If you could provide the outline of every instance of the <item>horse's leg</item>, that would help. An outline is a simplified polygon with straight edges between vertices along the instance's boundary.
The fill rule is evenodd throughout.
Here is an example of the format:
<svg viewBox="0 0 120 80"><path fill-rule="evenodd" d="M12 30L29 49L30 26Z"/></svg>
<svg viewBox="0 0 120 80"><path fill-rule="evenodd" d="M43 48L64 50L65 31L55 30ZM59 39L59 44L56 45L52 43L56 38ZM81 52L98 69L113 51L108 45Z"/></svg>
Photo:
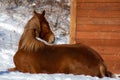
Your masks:
<svg viewBox="0 0 120 80"><path fill-rule="evenodd" d="M8 71L16 71L18 69L15 67L13 68L9 68Z"/></svg>

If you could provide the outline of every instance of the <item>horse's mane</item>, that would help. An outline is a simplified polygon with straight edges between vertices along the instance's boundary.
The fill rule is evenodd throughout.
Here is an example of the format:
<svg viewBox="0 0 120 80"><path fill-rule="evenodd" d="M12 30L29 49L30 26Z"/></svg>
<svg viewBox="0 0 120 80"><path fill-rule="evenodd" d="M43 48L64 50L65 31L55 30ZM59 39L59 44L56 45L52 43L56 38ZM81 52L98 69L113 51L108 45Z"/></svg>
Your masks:
<svg viewBox="0 0 120 80"><path fill-rule="evenodd" d="M38 39L37 41L36 37L39 35L40 29L40 24L38 20L40 20L36 18L38 17L33 17L32 19L28 21L27 25L25 26L24 31L21 37L19 44L19 49L22 49L26 51L26 50L30 52L33 51L38 51L36 50L40 49L44 48L44 43L39 41Z"/></svg>

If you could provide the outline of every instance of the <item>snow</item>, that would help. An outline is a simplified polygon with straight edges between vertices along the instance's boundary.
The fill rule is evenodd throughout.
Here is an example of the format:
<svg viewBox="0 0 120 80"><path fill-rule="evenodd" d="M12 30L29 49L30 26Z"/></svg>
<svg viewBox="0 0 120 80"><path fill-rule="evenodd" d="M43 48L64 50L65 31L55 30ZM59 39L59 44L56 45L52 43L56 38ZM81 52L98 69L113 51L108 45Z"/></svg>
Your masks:
<svg viewBox="0 0 120 80"><path fill-rule="evenodd" d="M4 11L4 10L7 5L5 5L2 8L3 4L0 3L0 8L1 6L0 13L1 11L0 16L0 80L120 80L120 78L106 78L108 77L101 78L88 76L82 75L64 74L57 74L59 73L53 74L38 74L22 73L18 71L14 72L10 72L6 70L9 68L10 68L14 67L13 58L13 57L17 50L18 44L19 39L23 31L23 28L28 20L31 18L32 14L32 12L25 15L24 13L28 12L26 11L32 11L21 6L16 10L10 11ZM64 23L60 22L63 20L59 20L59 24L58 26L59 30L53 27L52 29L55 34L56 38L56 40L55 44L60 44L69 43L69 31L65 31L69 29L69 25L66 26L66 23L68 23L69 23L70 19L69 17L65 17L62 19L66 19L69 20ZM52 20L54 24L56 20L56 15L52 15L46 18L49 18L49 23L50 22L51 22L50 20ZM59 2L60 2L60 0L56 0ZM35 2L34 4L31 5L35 5ZM52 24L53 23L49 24L52 25ZM54 17L55 19L53 19ZM60 27L61 26L63 27Z"/></svg>

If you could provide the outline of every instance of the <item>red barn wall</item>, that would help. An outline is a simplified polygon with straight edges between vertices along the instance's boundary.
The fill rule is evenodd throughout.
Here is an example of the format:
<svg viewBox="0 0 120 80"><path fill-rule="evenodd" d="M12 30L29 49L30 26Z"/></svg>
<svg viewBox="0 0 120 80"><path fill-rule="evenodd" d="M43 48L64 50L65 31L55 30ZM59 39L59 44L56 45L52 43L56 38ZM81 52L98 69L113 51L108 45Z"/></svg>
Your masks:
<svg viewBox="0 0 120 80"><path fill-rule="evenodd" d="M71 0L71 28L70 32L71 38L71 43L83 43L87 45L88 45L94 49L98 52L99 52L102 57L104 58L105 62L107 65L110 71L114 72L115 73L120 73L120 0Z"/></svg>

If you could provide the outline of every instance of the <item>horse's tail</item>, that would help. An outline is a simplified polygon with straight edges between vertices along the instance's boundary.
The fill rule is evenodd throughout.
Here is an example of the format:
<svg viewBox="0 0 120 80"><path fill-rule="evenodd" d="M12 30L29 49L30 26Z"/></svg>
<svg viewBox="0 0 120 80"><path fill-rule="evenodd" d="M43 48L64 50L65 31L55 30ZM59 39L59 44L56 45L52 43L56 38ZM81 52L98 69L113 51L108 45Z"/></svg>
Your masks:
<svg viewBox="0 0 120 80"><path fill-rule="evenodd" d="M112 72L108 71L107 70L106 66L104 64L100 64L100 73L99 77L108 77L115 78L116 77Z"/></svg>

